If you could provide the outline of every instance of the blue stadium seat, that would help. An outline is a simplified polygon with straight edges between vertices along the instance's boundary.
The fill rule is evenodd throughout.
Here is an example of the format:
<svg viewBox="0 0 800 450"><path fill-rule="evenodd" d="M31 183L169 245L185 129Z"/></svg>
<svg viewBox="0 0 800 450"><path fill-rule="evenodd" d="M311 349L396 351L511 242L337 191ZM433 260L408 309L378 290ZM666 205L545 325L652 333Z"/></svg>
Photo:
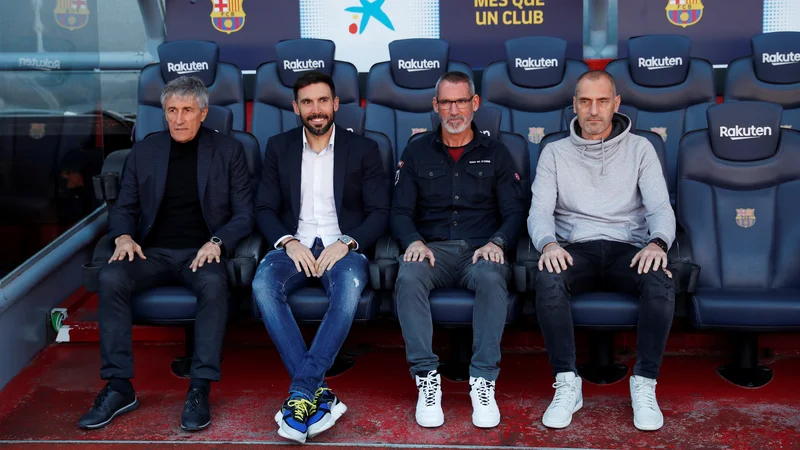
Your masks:
<svg viewBox="0 0 800 450"><path fill-rule="evenodd" d="M135 130L135 141L140 140L152 132L163 129L163 114L160 98L166 83L185 74L199 77L208 89L210 105L224 106L230 109L233 115L232 130L246 131L245 116L245 100L242 73L234 64L219 62L219 48L216 43L208 41L182 40L168 42L158 46L159 63L149 65L142 69L139 77L137 119Z"/></svg>
<svg viewBox="0 0 800 450"><path fill-rule="evenodd" d="M433 108L432 101L435 95L435 84L439 77L447 71L461 71L473 77L472 71L467 64L448 60L449 45L445 40L431 39L407 39L394 41L389 44L390 61L375 64L370 70L367 81L366 106L366 129L383 133L390 138L395 156L395 160L413 134L431 130L433 126L430 113Z"/></svg>
<svg viewBox="0 0 800 450"><path fill-rule="evenodd" d="M332 77L341 105L359 105L360 99L357 69L352 63L335 60L335 45L331 40L311 39L292 39L278 42L275 46L278 60L261 64L257 69L253 105L251 130L258 140L263 153L269 137L296 127L296 117L292 104L294 99L293 88L295 81L303 74L312 70L324 73Z"/></svg>
<svg viewBox="0 0 800 450"><path fill-rule="evenodd" d="M800 131L780 129L782 108L774 103L743 101L713 106L708 109L708 129L687 134L681 142L678 169L678 219L690 238L692 259L702 267L691 301L691 321L697 328L730 330L735 333L734 363L717 369L721 375L735 384L751 387L763 386L772 378L771 370L758 364L757 332L800 330L800 235L797 225L799 217L797 200L800 195Z"/></svg>
<svg viewBox="0 0 800 450"><path fill-rule="evenodd" d="M501 129L527 137L532 169L537 166L540 140L547 134L565 129L561 115L564 108L572 104L577 79L589 69L584 61L566 60L567 41L558 38L539 36L531 36L506 41L506 60L495 62L487 66L483 73L481 94L485 105L495 107L502 111Z"/></svg>
<svg viewBox="0 0 800 450"><path fill-rule="evenodd" d="M185 327L186 356L178 358L172 363L172 370L176 375L186 377L190 368L194 345L194 329L193 325L197 300L195 295L185 286L164 286L137 293L132 300L133 323L161 325L180 325ZM235 317L243 297L249 296L250 288L260 256L264 253L265 243L260 234L255 233L238 243L233 256L227 260L227 270L233 295L229 303L229 317ZM260 169L260 155L257 142L253 136L246 132L231 130L234 115L228 108L220 106L209 106L209 113L202 125L223 134L228 134L240 141L244 147L249 171L255 183ZM109 260L114 249L113 241L106 235L96 244L92 262L84 265L87 291L96 292L97 280L100 268ZM103 173L117 175L120 180L124 167L115 166L103 169ZM110 204L115 200L116 196L106 197Z"/></svg>
<svg viewBox="0 0 800 450"><path fill-rule="evenodd" d="M763 101L775 103L783 107L782 127L800 129L800 53L796 53L800 42L800 32L776 32L757 35L751 38L752 55L736 59L727 66L724 97L725 102L741 100Z"/></svg>
<svg viewBox="0 0 800 450"><path fill-rule="evenodd" d="M636 330L639 312L639 301L634 295L618 292L599 292L586 293L572 296L570 300L571 310L574 326L591 331L589 362L578 366L578 371L586 381L598 384L614 383L626 375L628 370L627 366L614 362L614 331ZM534 291L538 260L540 255L528 240L522 247L514 267L517 290L521 292L530 292ZM632 133L645 138L653 145L662 167L662 171L666 174L666 159L665 144L662 138L654 132L634 129L637 112L635 108L627 107L619 110L632 119ZM679 257L677 243L670 250L669 260L672 268L679 278L692 269L686 265L687 258ZM540 146L543 151L547 144L569 137L569 131L566 130L549 134L542 139ZM565 117L571 121L574 114L571 107L564 111ZM682 269L675 270L676 266Z"/></svg>
<svg viewBox="0 0 800 450"><path fill-rule="evenodd" d="M678 35L652 35L631 38L628 42L628 58L612 61L605 69L615 78L617 90L623 104L631 106L638 110L637 129L653 131L662 136L666 144L667 184L670 192L675 193L678 145L683 134L689 131L706 128L705 110L715 102L714 74L712 64L705 60L690 57L690 38Z"/></svg>

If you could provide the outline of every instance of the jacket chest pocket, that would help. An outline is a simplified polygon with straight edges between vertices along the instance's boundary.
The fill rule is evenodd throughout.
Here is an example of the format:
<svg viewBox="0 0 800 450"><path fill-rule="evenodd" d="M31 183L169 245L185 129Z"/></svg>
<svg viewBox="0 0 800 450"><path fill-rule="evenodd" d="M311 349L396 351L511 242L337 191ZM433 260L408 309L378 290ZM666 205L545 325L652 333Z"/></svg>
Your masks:
<svg viewBox="0 0 800 450"><path fill-rule="evenodd" d="M436 198L449 197L450 186L446 177L446 169L440 166L438 167L423 167L417 170L417 174L419 181L421 191L420 196Z"/></svg>
<svg viewBox="0 0 800 450"><path fill-rule="evenodd" d="M468 176L466 181L465 190L469 198L474 201L479 201L489 196L493 196L495 187L495 172L493 166L486 164L469 165L466 169Z"/></svg>

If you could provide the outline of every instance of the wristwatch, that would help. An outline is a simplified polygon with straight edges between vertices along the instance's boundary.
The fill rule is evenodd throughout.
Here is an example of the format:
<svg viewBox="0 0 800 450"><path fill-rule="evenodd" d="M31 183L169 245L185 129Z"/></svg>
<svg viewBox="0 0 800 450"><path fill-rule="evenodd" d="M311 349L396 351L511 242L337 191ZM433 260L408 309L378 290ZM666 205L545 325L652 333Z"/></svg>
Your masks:
<svg viewBox="0 0 800 450"><path fill-rule="evenodd" d="M210 242L216 245L221 247L222 245L222 240L216 236L212 236L214 237L211 237Z"/></svg>
<svg viewBox="0 0 800 450"><path fill-rule="evenodd" d="M506 243L505 240L498 236L494 236L496 237L493 237L488 241L498 246L501 250L505 251L506 247Z"/></svg>
<svg viewBox="0 0 800 450"><path fill-rule="evenodd" d="M355 247L355 242L350 236L346 235L342 235L338 240L345 244L349 249L353 249L354 245Z"/></svg>
<svg viewBox="0 0 800 450"><path fill-rule="evenodd" d="M660 247L666 254L668 252L668 248L666 242L659 238L655 238L651 240L647 243L653 243Z"/></svg>

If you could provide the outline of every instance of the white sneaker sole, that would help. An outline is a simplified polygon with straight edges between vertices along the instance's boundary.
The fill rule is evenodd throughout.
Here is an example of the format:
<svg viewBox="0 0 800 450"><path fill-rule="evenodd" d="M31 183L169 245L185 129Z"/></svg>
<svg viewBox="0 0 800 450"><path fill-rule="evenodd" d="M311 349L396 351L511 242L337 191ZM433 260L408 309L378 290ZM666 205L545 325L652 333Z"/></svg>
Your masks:
<svg viewBox="0 0 800 450"><path fill-rule="evenodd" d="M653 425L644 425L636 421L635 417L634 419L634 424L637 429L644 431L654 431L658 430L663 427L664 424L663 417L657 424Z"/></svg>
<svg viewBox="0 0 800 450"><path fill-rule="evenodd" d="M287 425L281 420L279 425L278 434L282 437L289 440L295 441L299 443L305 443L308 434L302 433L293 429Z"/></svg>
<svg viewBox="0 0 800 450"><path fill-rule="evenodd" d="M572 412L566 421L562 422L552 422L548 421L543 417L542 421L545 426L549 428L559 429L564 428L571 424L573 415L581 409L583 405L583 400L581 399L577 404Z"/></svg>

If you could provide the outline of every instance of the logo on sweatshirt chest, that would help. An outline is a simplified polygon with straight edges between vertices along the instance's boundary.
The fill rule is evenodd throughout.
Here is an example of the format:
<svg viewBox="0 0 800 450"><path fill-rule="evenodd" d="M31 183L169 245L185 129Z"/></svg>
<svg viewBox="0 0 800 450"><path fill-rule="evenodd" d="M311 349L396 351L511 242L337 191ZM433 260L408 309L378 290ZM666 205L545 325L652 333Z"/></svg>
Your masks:
<svg viewBox="0 0 800 450"><path fill-rule="evenodd" d="M736 208L736 216L735 220L737 225L743 228L748 228L753 226L756 222L755 209L753 208Z"/></svg>

